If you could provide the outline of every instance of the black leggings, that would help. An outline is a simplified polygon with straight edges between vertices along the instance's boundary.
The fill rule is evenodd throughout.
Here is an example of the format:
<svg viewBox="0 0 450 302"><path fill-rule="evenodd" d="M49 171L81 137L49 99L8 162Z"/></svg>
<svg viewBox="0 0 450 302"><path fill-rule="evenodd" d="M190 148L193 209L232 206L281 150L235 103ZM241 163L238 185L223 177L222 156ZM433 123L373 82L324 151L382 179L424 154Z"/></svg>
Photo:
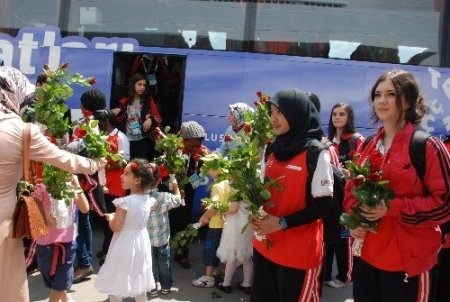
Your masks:
<svg viewBox="0 0 450 302"><path fill-rule="evenodd" d="M353 294L355 302L412 302L423 301L418 299L419 294L423 294L425 298L430 289L427 286L423 287L424 292L419 293L420 276L416 276L405 279L405 272L391 272L378 269L363 260L359 257L354 257L353 282ZM424 275L429 274L425 271Z"/></svg>

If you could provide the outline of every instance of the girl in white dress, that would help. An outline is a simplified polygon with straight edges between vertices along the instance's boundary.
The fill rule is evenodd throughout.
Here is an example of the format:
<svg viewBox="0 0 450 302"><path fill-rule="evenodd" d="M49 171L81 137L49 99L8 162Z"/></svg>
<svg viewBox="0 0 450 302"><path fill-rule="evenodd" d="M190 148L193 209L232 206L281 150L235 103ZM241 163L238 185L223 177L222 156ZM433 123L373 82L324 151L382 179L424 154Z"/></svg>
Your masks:
<svg viewBox="0 0 450 302"><path fill-rule="evenodd" d="M242 234L242 229L248 222L249 211L245 208L249 206L244 202L230 202L228 211L224 213L225 217L225 222L222 233L220 244L217 251L217 255L221 262L226 262L224 281L220 283L216 286L226 293L230 293L232 291L231 284L236 268L241 264L243 264L243 282L237 284L237 287L242 290L247 294L250 294L253 274L252 249L252 243L253 229L249 224Z"/></svg>
<svg viewBox="0 0 450 302"><path fill-rule="evenodd" d="M156 287L152 271L152 260L150 239L146 227L151 208L155 201L149 194L145 194L145 189L154 189L159 181L159 172L155 165L144 159L135 158L125 167L123 175L121 176L122 186L125 190L130 190L130 195L113 200L117 212L105 215L110 227L114 233L104 265L100 269L95 285L98 291L109 294L110 302L118 302L127 297L134 297L137 302L147 302L147 293Z"/></svg>

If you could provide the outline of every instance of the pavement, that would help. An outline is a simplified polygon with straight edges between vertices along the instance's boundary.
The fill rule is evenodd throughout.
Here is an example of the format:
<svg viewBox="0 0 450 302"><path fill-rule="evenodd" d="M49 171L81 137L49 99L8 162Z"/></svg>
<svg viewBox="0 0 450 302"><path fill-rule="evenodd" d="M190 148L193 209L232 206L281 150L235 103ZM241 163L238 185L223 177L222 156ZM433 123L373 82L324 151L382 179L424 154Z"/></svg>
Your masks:
<svg viewBox="0 0 450 302"><path fill-rule="evenodd" d="M159 294L156 298L148 296L148 300L152 302L175 301L182 302L195 301L201 302L206 301L229 302L244 302L249 301L249 296L236 288L236 284L242 280L242 268L238 268L236 272L232 283L233 287L233 293L227 294L215 288L197 288L191 285L192 280L202 275L205 269L201 262L202 248L202 243L198 243L191 246L190 253L190 260L193 268L188 269L184 269L177 263L173 263L172 270L174 282L171 293L164 295ZM109 301L107 295L99 292L94 288L94 285L97 275L93 274L90 279L81 283L73 285L70 292L71 298L77 302L105 302ZM40 273L35 273L28 277L30 293L30 301L37 302L41 302L48 301L48 290L44 285ZM353 302L352 295L352 286L336 289L332 288L324 286L321 302ZM93 254L100 250L101 243L103 239L100 230L94 228L93 245ZM95 270L98 271L98 259L95 259ZM128 298L123 301L134 301L134 298Z"/></svg>

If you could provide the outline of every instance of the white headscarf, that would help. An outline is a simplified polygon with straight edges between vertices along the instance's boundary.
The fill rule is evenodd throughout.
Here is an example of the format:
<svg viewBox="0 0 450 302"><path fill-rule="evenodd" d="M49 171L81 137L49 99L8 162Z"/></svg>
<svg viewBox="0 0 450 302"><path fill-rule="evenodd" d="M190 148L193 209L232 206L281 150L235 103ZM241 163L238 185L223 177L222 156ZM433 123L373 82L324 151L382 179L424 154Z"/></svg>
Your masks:
<svg viewBox="0 0 450 302"><path fill-rule="evenodd" d="M252 112L255 110L245 103L237 103L229 105L229 108L230 112L234 119L234 122L232 126L234 131L237 132L241 129L245 122L245 116L247 112Z"/></svg>
<svg viewBox="0 0 450 302"><path fill-rule="evenodd" d="M0 66L0 81L8 87L0 87L0 108L6 111L12 111L19 115L20 110L20 106L24 101L27 95L34 92L34 85L30 83L27 77L19 70L13 67L7 66Z"/></svg>

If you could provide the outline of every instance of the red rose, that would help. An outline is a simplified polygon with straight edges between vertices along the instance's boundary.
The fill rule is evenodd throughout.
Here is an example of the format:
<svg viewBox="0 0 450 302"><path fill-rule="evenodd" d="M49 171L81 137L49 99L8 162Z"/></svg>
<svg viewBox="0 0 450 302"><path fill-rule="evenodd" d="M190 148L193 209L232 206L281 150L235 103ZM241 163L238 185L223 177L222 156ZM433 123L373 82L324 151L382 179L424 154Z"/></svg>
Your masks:
<svg viewBox="0 0 450 302"><path fill-rule="evenodd" d="M263 96L262 95L262 92L260 91L259 91L255 94L259 97Z"/></svg>
<svg viewBox="0 0 450 302"><path fill-rule="evenodd" d="M94 77L92 77L88 79L88 83L91 85L97 84L96 83L96 78Z"/></svg>
<svg viewBox="0 0 450 302"><path fill-rule="evenodd" d="M227 134L227 135L224 136L224 140L225 142L229 142L233 140L231 136Z"/></svg>
<svg viewBox="0 0 450 302"><path fill-rule="evenodd" d="M136 171L138 168L138 166L136 162L132 162L131 164L130 162L130 167L132 171Z"/></svg>
<svg viewBox="0 0 450 302"><path fill-rule="evenodd" d="M247 134L251 132L252 128L250 124L245 123L243 127L244 130Z"/></svg>
<svg viewBox="0 0 450 302"><path fill-rule="evenodd" d="M167 168L162 165L159 165L158 167L160 175L161 180L162 179L169 176L169 170L167 170Z"/></svg>
<svg viewBox="0 0 450 302"><path fill-rule="evenodd" d="M193 155L193 159L196 161L198 161L200 159L201 155L197 153Z"/></svg>
<svg viewBox="0 0 450 302"><path fill-rule="evenodd" d="M382 155L378 150L374 150L370 155L369 157L370 159L370 174L374 174L377 173L383 169L384 162L385 156Z"/></svg>
<svg viewBox="0 0 450 302"><path fill-rule="evenodd" d="M259 105L259 101L254 101L254 103L253 104L257 107Z"/></svg>
<svg viewBox="0 0 450 302"><path fill-rule="evenodd" d="M268 139L265 140L265 144L271 144L272 142L272 140L268 138Z"/></svg>
<svg viewBox="0 0 450 302"><path fill-rule="evenodd" d="M354 182L356 187L361 186L364 182L365 181L365 177L362 175L358 175L354 180Z"/></svg>
<svg viewBox="0 0 450 302"><path fill-rule="evenodd" d="M91 116L92 116L93 112L89 110L85 109L81 111L83 112L82 113L85 118L87 118Z"/></svg>
<svg viewBox="0 0 450 302"><path fill-rule="evenodd" d="M60 69L66 69L69 65L69 63L65 62L67 63L62 64L60 67Z"/></svg>
<svg viewBox="0 0 450 302"><path fill-rule="evenodd" d="M261 102L262 105L265 105L267 101L268 100L264 97L263 97L260 102Z"/></svg>

